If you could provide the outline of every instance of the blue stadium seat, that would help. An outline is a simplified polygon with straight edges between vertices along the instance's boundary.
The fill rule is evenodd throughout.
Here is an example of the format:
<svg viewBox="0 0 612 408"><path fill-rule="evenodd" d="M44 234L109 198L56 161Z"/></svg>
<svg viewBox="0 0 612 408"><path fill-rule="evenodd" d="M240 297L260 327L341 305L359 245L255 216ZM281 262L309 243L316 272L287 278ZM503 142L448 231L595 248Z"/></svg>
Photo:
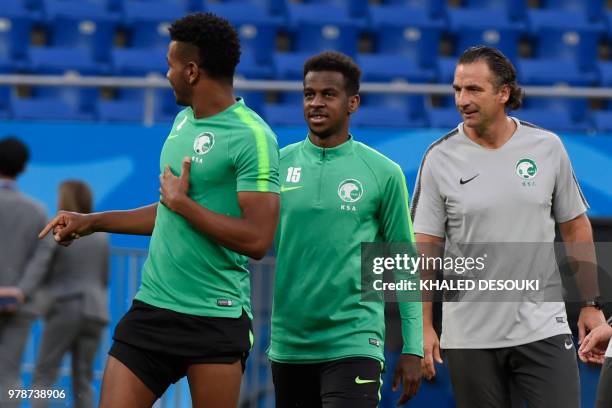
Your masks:
<svg viewBox="0 0 612 408"><path fill-rule="evenodd" d="M241 53L240 62L236 69L236 75L251 79L270 79L274 77L274 71L271 64L258 61L253 52L252 52L246 50Z"/></svg>
<svg viewBox="0 0 612 408"><path fill-rule="evenodd" d="M277 103L280 103L290 105L303 105L303 91L295 91L293 92L282 92L277 95Z"/></svg>
<svg viewBox="0 0 612 408"><path fill-rule="evenodd" d="M173 21L185 15L186 11L184 7L182 8L173 3L163 2L155 2L144 0L131 0L124 5L125 23L129 33L129 47L154 48L152 47L166 48L169 41L169 37L168 28Z"/></svg>
<svg viewBox="0 0 612 408"><path fill-rule="evenodd" d="M513 20L518 21L524 20L526 16L527 6L527 0L466 0L462 3L464 7L475 9L479 9L500 10Z"/></svg>
<svg viewBox="0 0 612 408"><path fill-rule="evenodd" d="M368 114L363 116L371 117L378 108L383 116L392 112L397 113L398 117L395 121L404 121L408 127L426 127L428 124L426 119L425 106L425 96L421 95L389 94L363 93L361 95L362 102L359 110L365 109Z"/></svg>
<svg viewBox="0 0 612 408"><path fill-rule="evenodd" d="M45 0L47 41L49 46L74 47L82 47L88 49L96 61L108 62L118 20L118 16L107 11L102 3L97 3L91 0Z"/></svg>
<svg viewBox="0 0 612 408"><path fill-rule="evenodd" d="M114 122L141 122L144 120L146 105L146 90L134 88L136 89L118 89L114 99L99 100L97 104L96 111L99 119L103 121ZM178 106L172 89L166 88L152 90L153 94L153 122L169 124L175 119L177 113L185 107Z"/></svg>
<svg viewBox="0 0 612 408"><path fill-rule="evenodd" d="M84 74L107 74L109 70L108 66L95 61L88 49L82 48L75 48L69 47L30 47L29 53L30 65L30 70L36 73L45 74L60 74L70 71L75 71Z"/></svg>
<svg viewBox="0 0 612 408"><path fill-rule="evenodd" d="M4 120L9 118L10 114L10 102L11 98L12 88L8 86L0 86L0 120Z"/></svg>
<svg viewBox="0 0 612 408"><path fill-rule="evenodd" d="M106 100L99 100L97 106L97 115L99 120L109 122L142 122L145 114L145 91L141 89L133 89L121 88L116 91L115 99Z"/></svg>
<svg viewBox="0 0 612 408"><path fill-rule="evenodd" d="M114 12L122 12L123 8L124 0L106 0L108 10ZM105 0L101 0L101 1L105 1Z"/></svg>
<svg viewBox="0 0 612 408"><path fill-rule="evenodd" d="M596 21L601 19L604 11L604 0L540 0L539 3L540 7L547 9L559 9L574 12L584 12L590 20Z"/></svg>
<svg viewBox="0 0 612 408"><path fill-rule="evenodd" d="M286 13L286 0L224 0L223 3L228 4L253 4L262 7L271 14L277 16L284 16ZM205 11L212 3L208 0L186 0L189 11Z"/></svg>
<svg viewBox="0 0 612 408"><path fill-rule="evenodd" d="M308 52L284 53L278 52L274 54L274 64L276 71L276 75L278 79L297 80L303 79L303 66L305 62L313 53Z"/></svg>
<svg viewBox="0 0 612 408"><path fill-rule="evenodd" d="M67 103L78 112L90 115L94 112L96 103L100 95L98 88L94 87L51 86L40 86L31 88L31 97L39 99L58 99Z"/></svg>
<svg viewBox="0 0 612 408"><path fill-rule="evenodd" d="M84 121L93 120L93 113L80 110L79 105L78 90L62 89L56 89L56 91L62 94L77 97L73 100L68 99L61 97L45 96L26 98L14 98L11 102L12 115L15 120L39 120Z"/></svg>
<svg viewBox="0 0 612 408"><path fill-rule="evenodd" d="M277 125L302 126L306 126L304 120L302 105L286 104L265 104L262 109L263 116L267 123L272 126Z"/></svg>
<svg viewBox="0 0 612 408"><path fill-rule="evenodd" d="M538 58L555 58L576 61L581 69L587 71L593 71L597 60L597 53L598 41L602 33L592 30L541 29L537 35L535 40L535 56Z"/></svg>
<svg viewBox="0 0 612 408"><path fill-rule="evenodd" d="M383 4L396 5L406 6L415 9L422 9L426 11L429 16L436 19L440 18L444 18L446 16L447 6L447 0L383 0L382 2Z"/></svg>
<svg viewBox="0 0 612 408"><path fill-rule="evenodd" d="M276 72L276 78L286 80L303 80L303 68L305 61L313 54L309 52L306 53L275 53L274 58L274 64ZM279 94L279 102L290 104L301 105L303 100L302 92L283 92Z"/></svg>
<svg viewBox="0 0 612 408"><path fill-rule="evenodd" d="M378 53L399 54L411 58L415 63L424 68L435 68L440 39L444 24L442 20L433 20L424 8L418 8L394 5L371 6L371 27L373 34L374 49Z"/></svg>
<svg viewBox="0 0 612 408"><path fill-rule="evenodd" d="M323 7L328 7L326 6L333 5L338 6L346 9L352 17L359 18L365 18L368 13L368 0L307 0L303 3L308 3L317 4Z"/></svg>
<svg viewBox="0 0 612 408"><path fill-rule="evenodd" d="M118 75L145 75L149 73L157 73L163 75L167 72L166 53L166 49L157 48L149 49L138 48L134 49L128 48L116 48L112 50L112 63L114 73Z"/></svg>
<svg viewBox="0 0 612 408"><path fill-rule="evenodd" d="M154 122L161 123L171 124L180 110L184 108L176 104L176 99L172 90L173 89L158 89L154 91Z"/></svg>
<svg viewBox="0 0 612 408"><path fill-rule="evenodd" d="M442 57L442 56L438 58L438 78L440 83L445 84L452 84L454 77L454 72L458 61L458 57Z"/></svg>
<svg viewBox="0 0 612 408"><path fill-rule="evenodd" d="M604 14L604 23L605 21L607 27L607 31L604 37L608 44L612 43L612 10L610 10L605 13Z"/></svg>
<svg viewBox="0 0 612 408"><path fill-rule="evenodd" d="M187 13L188 9L188 0L121 0L117 6L124 11L125 15L128 19L131 19L138 16L139 19L150 20L158 20L166 18L174 19L173 16L179 16L177 18ZM108 0L112 2L117 0Z"/></svg>
<svg viewBox="0 0 612 408"><path fill-rule="evenodd" d="M374 82L391 82L400 81L427 82L436 77L434 72L424 71L416 66L409 58L390 55L370 55L362 54L357 57L357 62L362 69L363 81ZM414 126L426 126L425 115L425 104L423 95L371 93L362 94L362 107L369 107L388 108L392 111L403 111L401 117Z"/></svg>
<svg viewBox="0 0 612 408"><path fill-rule="evenodd" d="M399 81L428 82L435 78L435 73L418 67L410 58L401 56L370 54L360 54L357 58L357 62L362 69L364 82L395 82ZM389 94L382 94L368 93L362 95L362 107L367 108L381 108L381 114L387 109L391 112L403 112L394 123L409 123L413 126L426 126L425 115L425 104L423 95Z"/></svg>
<svg viewBox="0 0 612 408"><path fill-rule="evenodd" d="M515 60L518 55L518 50L519 36L526 26L522 23L513 21L506 11L498 9L482 9L450 8L448 12L450 31L454 40L455 50L454 54L458 56L466 49L474 45L482 44L494 47L500 49L510 60Z"/></svg>
<svg viewBox="0 0 612 408"><path fill-rule="evenodd" d="M265 92L261 91L245 91L237 88L234 92L236 96L238 96L242 98L247 106L252 109L256 112L261 115L262 110L266 100L266 96Z"/></svg>
<svg viewBox="0 0 612 408"><path fill-rule="evenodd" d="M0 69L9 70L21 69L25 67L27 62L27 55L29 47L29 39L33 23L32 19L26 10L21 6L17 7L10 1L6 8L4 3L0 9Z"/></svg>
<svg viewBox="0 0 612 408"><path fill-rule="evenodd" d="M587 122L576 122L572 120L570 112L562 110L533 108L533 109L526 108L518 111L516 115L519 119L551 131L585 131L589 129L589 126Z"/></svg>
<svg viewBox="0 0 612 408"><path fill-rule="evenodd" d="M536 97L524 98L523 105L524 109L537 109L558 112L558 115L567 115L573 122L582 123L586 121L588 109L588 100L584 98Z"/></svg>
<svg viewBox="0 0 612 408"><path fill-rule="evenodd" d="M603 23L594 23L589 21L585 12L554 9L534 9L528 11L530 30L534 44L534 58L551 58L576 61L580 69L585 72L594 72L597 56L598 39L603 35L604 27Z"/></svg>
<svg viewBox="0 0 612 408"><path fill-rule="evenodd" d="M144 105L131 100L123 100L113 101L101 100L98 104L97 115L100 121L107 122L142 122L144 117Z"/></svg>
<svg viewBox="0 0 612 408"><path fill-rule="evenodd" d="M17 98L12 101L12 110L13 118L17 120L61 120L68 121L75 120L76 112L70 106L70 105L60 100L54 99L43 99Z"/></svg>
<svg viewBox="0 0 612 408"><path fill-rule="evenodd" d="M316 4L288 4L288 13L293 51L314 53L327 49L333 49L353 56L357 50L357 45L360 28L360 23L350 17L346 9L332 5L322 7Z"/></svg>
<svg viewBox="0 0 612 408"><path fill-rule="evenodd" d="M590 72L581 70L577 61L571 60L547 58L548 59L541 58L539 59L519 59L517 66L518 74L520 83L528 85L553 85L562 84L578 86L587 86L595 84L598 78L597 73L593 71Z"/></svg>
<svg viewBox="0 0 612 408"><path fill-rule="evenodd" d="M600 82L602 86L608 87L612 87L612 61L600 61L598 65L599 67Z"/></svg>
<svg viewBox="0 0 612 408"><path fill-rule="evenodd" d="M439 95L438 98L438 103L436 106L440 107L449 108L451 107L456 109L456 103L454 94L449 94L451 95Z"/></svg>
<svg viewBox="0 0 612 408"><path fill-rule="evenodd" d="M427 115L430 127L434 128L451 129L456 127L462 120L462 119L456 108L434 108L432 107L427 109Z"/></svg>
<svg viewBox="0 0 612 408"><path fill-rule="evenodd" d="M170 41L168 28L175 19L182 17L185 13L186 8L178 3L167 1L155 3L150 0L129 0L124 4L125 22L128 32L128 48L112 48L111 53L111 60L114 73L120 75L145 75L152 72L165 75L167 70L166 57L167 48Z"/></svg>
<svg viewBox="0 0 612 408"><path fill-rule="evenodd" d="M404 128L409 127L415 127L406 114L405 110L386 106L361 106L351 117L350 125L356 127L363 126L386 127L400 127ZM421 127L422 123L416 125L416 127Z"/></svg>
<svg viewBox="0 0 612 408"><path fill-rule="evenodd" d="M10 0L2 2L2 8L0 11L0 16L17 15L22 15L24 12L28 14L30 18L36 21L40 20L42 16L42 11L43 7L42 0Z"/></svg>
<svg viewBox="0 0 612 408"><path fill-rule="evenodd" d="M592 116L593 122L596 130L603 132L612 132L612 111L593 111Z"/></svg>
<svg viewBox="0 0 612 408"><path fill-rule="evenodd" d="M414 82L430 82L436 79L437 75L435 70L423 68L417 65L413 59L405 56L393 54L360 54L356 57L356 61L361 68L363 73L363 81L384 82L398 80L404 80Z"/></svg>
<svg viewBox="0 0 612 408"><path fill-rule="evenodd" d="M276 38L279 27L282 23L282 19L270 15L262 6L252 3L247 3L231 2L229 3L209 4L206 10L218 15L227 18L234 26L239 33L241 44L241 49L246 52L251 52L256 58L259 63L269 64L276 45Z"/></svg>

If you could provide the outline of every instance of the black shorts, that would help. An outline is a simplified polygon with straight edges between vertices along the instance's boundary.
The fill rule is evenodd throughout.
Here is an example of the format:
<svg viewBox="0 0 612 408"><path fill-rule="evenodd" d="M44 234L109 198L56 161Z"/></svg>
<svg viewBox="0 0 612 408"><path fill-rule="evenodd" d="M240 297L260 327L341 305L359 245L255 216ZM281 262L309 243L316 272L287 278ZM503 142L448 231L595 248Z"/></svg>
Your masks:
<svg viewBox="0 0 612 408"><path fill-rule="evenodd" d="M382 381L381 375L383 367L381 362L373 358L361 357L350 357L321 363L305 364L284 363L272 362L272 371L277 408L349 408L376 408L379 404Z"/></svg>
<svg viewBox="0 0 612 408"><path fill-rule="evenodd" d="M185 376L189 367L194 364L231 364L241 360L243 371L251 347L252 331L251 321L244 311L240 318L207 317L185 314L153 306L134 299L132 306L116 326L113 338L114 342L110 350L109 354L123 363L149 388L159 397L163 394L168 387Z"/></svg>

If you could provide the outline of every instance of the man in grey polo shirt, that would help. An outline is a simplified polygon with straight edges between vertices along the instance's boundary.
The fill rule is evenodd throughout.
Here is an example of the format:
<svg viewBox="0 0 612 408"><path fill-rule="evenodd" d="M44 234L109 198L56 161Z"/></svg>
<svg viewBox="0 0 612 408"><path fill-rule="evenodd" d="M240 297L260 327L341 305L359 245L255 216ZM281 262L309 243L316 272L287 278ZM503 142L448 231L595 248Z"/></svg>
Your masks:
<svg viewBox="0 0 612 408"><path fill-rule="evenodd" d="M412 209L416 239L422 249L428 244L487 243L552 243L557 223L564 242L592 242L592 231L585 213L588 206L575 179L568 156L559 138L553 133L507 115L506 110L520 108L522 93L516 82L516 72L510 61L496 49L480 46L467 49L460 58L454 75L455 102L464 122L432 145L423 158L413 198ZM579 382L576 356L563 302L511 301L505 302L446 302L443 306L442 336L440 343L432 325L432 303L423 303L424 345L423 375L428 378L435 376L434 359L441 364L440 347L446 351L457 407L510 407L510 384L514 383L529 407L579 408ZM581 340L588 331L606 322L596 302L590 302L581 309L579 324ZM506 259L503 254L488 260L495 272L511 277L518 269L510 256ZM533 262L542 265L541 255L533 250ZM554 257L549 257L548 271L555 271ZM430 246L424 250L431 256L440 256Z"/></svg>
<svg viewBox="0 0 612 408"><path fill-rule="evenodd" d="M29 155L27 147L18 139L10 137L0 140L0 232L0 308L0 407L11 406L19 406L20 402L9 398L8 389L20 388L20 372L21 356L27 342L31 324L35 318L37 312L33 303L29 301L46 274L54 243L52 239L38 240L37 235L46 222L46 214L42 206L17 190L16 179L24 171Z"/></svg>

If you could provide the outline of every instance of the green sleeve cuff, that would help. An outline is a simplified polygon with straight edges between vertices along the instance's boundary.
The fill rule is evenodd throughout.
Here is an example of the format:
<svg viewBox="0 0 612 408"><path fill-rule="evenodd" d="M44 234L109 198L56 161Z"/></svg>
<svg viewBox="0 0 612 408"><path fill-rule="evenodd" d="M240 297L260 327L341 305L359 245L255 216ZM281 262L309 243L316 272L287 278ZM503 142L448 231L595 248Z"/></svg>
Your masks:
<svg viewBox="0 0 612 408"><path fill-rule="evenodd" d="M410 344L404 340L404 342L401 354L410 354L418 356L422 358L424 356L422 342L421 342L420 346L412 344Z"/></svg>
<svg viewBox="0 0 612 408"><path fill-rule="evenodd" d="M401 327L403 342L402 354L412 354L423 357L423 333L422 310L422 304L419 302L403 302L399 304L401 320Z"/></svg>

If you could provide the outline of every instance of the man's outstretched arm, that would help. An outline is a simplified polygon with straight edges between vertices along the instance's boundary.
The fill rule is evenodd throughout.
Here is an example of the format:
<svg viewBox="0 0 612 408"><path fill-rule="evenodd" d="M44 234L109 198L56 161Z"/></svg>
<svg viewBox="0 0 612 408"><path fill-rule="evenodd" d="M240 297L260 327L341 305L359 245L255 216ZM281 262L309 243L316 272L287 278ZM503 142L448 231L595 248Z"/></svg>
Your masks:
<svg viewBox="0 0 612 408"><path fill-rule="evenodd" d="M154 227L158 203L130 210L101 212L99 213L83 214L71 212L60 211L57 216L52 219L39 234L39 238L42 238L50 232L54 233L54 238L59 244L68 245L76 238L96 232L106 232L139 235L151 235Z"/></svg>
<svg viewBox="0 0 612 408"><path fill-rule="evenodd" d="M271 192L238 192L238 201L241 211L241 217L231 217L211 211L191 199L187 194L189 183L190 162L187 158L183 163L181 176L176 178L168 167L160 177L160 191L162 204L183 217L198 231L227 248L255 259L262 259L271 245L273 240L277 224L280 204L279 195Z"/></svg>

